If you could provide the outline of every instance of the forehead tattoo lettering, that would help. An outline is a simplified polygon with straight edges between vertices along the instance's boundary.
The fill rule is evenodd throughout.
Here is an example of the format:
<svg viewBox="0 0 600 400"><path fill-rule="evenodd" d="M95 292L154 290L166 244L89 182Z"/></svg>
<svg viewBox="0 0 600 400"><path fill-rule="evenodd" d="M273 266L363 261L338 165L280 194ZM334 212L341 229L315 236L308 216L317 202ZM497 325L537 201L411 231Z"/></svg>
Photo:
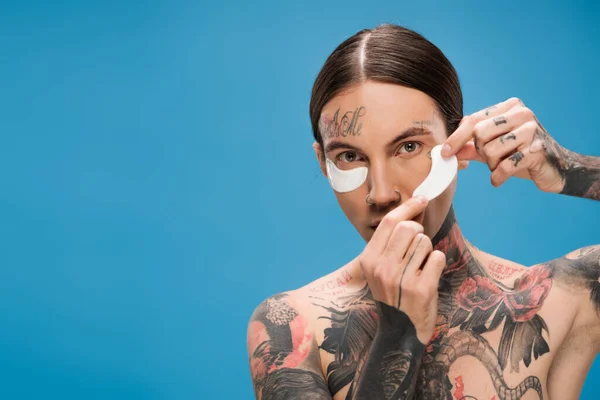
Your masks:
<svg viewBox="0 0 600 400"><path fill-rule="evenodd" d="M330 139L351 136L357 136L361 134L362 124L361 118L366 114L366 109L363 105L354 110L345 112L341 118L339 118L340 109L338 108L332 117L326 116L322 116L319 122L319 128L323 139Z"/></svg>
<svg viewBox="0 0 600 400"><path fill-rule="evenodd" d="M417 120L413 121L413 125L419 127L423 129L427 126L431 126L435 125L435 120L438 114L438 110L434 110L430 119L422 120Z"/></svg>

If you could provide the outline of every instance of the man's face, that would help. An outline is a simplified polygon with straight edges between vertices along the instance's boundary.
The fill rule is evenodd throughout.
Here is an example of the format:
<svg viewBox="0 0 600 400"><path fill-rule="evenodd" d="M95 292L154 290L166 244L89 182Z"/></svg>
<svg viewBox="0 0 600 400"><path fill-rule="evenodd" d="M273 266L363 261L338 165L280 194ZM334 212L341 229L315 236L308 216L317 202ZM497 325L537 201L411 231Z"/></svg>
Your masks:
<svg viewBox="0 0 600 400"><path fill-rule="evenodd" d="M413 192L425 179L431 168L430 150L445 141L447 134L443 120L433 100L427 95L417 90L388 83L364 82L340 94L327 103L321 112L320 129L324 143L325 157L332 161L339 170L349 170L359 167L368 167L367 180L358 188L348 192L334 192L346 216L367 242L373 234L377 223L385 214L411 197ZM450 207L456 184L456 179L445 192L429 204L425 212L414 219L423 225L428 236L433 237L441 225ZM314 145L323 173L328 174L319 144ZM369 205L365 199L369 196Z"/></svg>

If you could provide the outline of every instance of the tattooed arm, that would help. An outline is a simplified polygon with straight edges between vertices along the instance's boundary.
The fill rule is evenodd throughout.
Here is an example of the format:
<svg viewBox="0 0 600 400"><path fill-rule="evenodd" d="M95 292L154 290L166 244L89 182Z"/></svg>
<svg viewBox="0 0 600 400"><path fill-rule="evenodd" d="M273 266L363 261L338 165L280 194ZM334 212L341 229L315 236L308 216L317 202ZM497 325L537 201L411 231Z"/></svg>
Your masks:
<svg viewBox="0 0 600 400"><path fill-rule="evenodd" d="M416 393L416 383L425 349L425 344L431 338L437 315L438 285L446 261L444 253L434 251L431 241L423 232L423 226L411 220L426 208L427 201L411 198L385 216L377 228L373 236L358 259L363 274L367 282L377 306L378 323L377 330L366 359L352 389L353 399L368 400L400 400L413 399Z"/></svg>
<svg viewBox="0 0 600 400"><path fill-rule="evenodd" d="M419 341L414 325L405 312L377 301L378 325L377 332L373 340L367 357L356 380L356 386L353 399L410 399L414 396L417 377L421 366L421 361L424 355L426 346Z"/></svg>
<svg viewBox="0 0 600 400"><path fill-rule="evenodd" d="M596 200L600 200L600 157L585 156L569 151L565 150L565 166L560 170L565 183L561 193L572 196L588 198Z"/></svg>
<svg viewBox="0 0 600 400"><path fill-rule="evenodd" d="M313 335L307 319L301 312L295 299L288 294L278 294L262 302L255 310L249 323L247 336L250 367L256 398L260 400L332 400L331 394L320 371L319 360Z"/></svg>

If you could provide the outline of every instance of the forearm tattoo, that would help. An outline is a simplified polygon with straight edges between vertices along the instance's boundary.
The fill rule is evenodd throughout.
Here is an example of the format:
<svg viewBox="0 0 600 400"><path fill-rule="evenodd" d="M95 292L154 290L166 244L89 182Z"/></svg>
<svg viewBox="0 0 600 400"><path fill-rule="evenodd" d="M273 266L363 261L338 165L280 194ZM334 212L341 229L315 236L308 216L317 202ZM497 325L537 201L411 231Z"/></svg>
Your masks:
<svg viewBox="0 0 600 400"><path fill-rule="evenodd" d="M568 150L560 146L546 131L538 121L539 126L534 137L535 148L541 147L545 153L550 164L557 170L561 177L563 184L561 194L592 199L596 200L600 200L600 157L584 156Z"/></svg>
<svg viewBox="0 0 600 400"><path fill-rule="evenodd" d="M567 195L587 198L596 200L600 200L600 157L583 156L572 152L567 152L567 168L561 171L564 178L565 184L561 193Z"/></svg>
<svg viewBox="0 0 600 400"><path fill-rule="evenodd" d="M377 400L412 399L415 393L417 377L425 350L425 345L418 340L415 327L411 320L403 311L380 302L376 302L378 321L377 333L370 347L369 354L363 366L354 391L353 399L365 400L370 399Z"/></svg>

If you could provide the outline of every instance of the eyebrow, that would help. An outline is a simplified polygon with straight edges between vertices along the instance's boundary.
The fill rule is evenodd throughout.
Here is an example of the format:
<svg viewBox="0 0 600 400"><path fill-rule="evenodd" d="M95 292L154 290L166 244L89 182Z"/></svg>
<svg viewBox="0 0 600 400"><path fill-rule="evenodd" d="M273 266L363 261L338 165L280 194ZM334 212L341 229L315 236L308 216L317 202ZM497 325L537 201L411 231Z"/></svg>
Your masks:
<svg viewBox="0 0 600 400"><path fill-rule="evenodd" d="M387 149L393 148L400 142L405 140L410 137L432 135L431 131L425 128L419 127L411 127L403 131L387 144L386 147ZM348 143L341 141L336 141L331 142L325 146L325 150L324 150L326 154L332 151L340 149L347 149L359 151L363 152L361 149Z"/></svg>

